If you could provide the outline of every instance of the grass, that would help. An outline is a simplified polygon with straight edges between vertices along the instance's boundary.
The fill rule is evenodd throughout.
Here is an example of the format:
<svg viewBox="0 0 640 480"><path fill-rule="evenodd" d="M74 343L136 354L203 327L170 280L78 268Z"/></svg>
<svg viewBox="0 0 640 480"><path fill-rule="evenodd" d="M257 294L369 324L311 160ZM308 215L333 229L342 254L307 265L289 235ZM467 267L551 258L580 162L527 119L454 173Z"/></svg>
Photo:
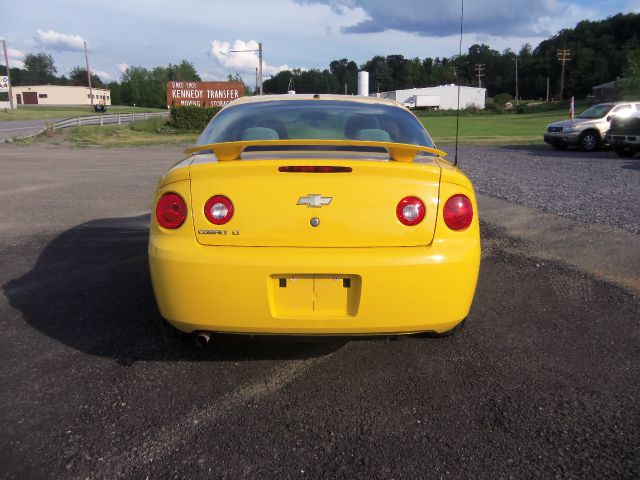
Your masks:
<svg viewBox="0 0 640 480"><path fill-rule="evenodd" d="M162 145L185 145L194 144L199 134L191 132L175 132L167 129L163 119L153 118L128 125L116 126L87 126L58 130L51 138L44 134L18 143L48 142L74 146L104 146L108 147ZM564 109L555 111L527 114L480 115L462 115L459 122L460 128L460 143L478 145L539 144L542 140L542 135L549 123L567 118L567 113ZM452 144L455 140L456 116L421 116L420 119L432 136L437 145Z"/></svg>
<svg viewBox="0 0 640 480"><path fill-rule="evenodd" d="M34 120L54 118L59 118L96 115L88 106L47 106L21 105L15 110L0 110L0 121L17 120ZM162 109L119 106L107 106L107 113L134 113L166 111Z"/></svg>
<svg viewBox="0 0 640 480"><path fill-rule="evenodd" d="M547 112L528 114L479 115L461 116L459 120L460 142L464 144L476 144L491 145L525 143L538 143L542 141L542 136L548 124L560 120L568 118L568 112L563 109ZM420 120L437 144L447 144L455 142L456 116L435 116L433 117L420 117Z"/></svg>

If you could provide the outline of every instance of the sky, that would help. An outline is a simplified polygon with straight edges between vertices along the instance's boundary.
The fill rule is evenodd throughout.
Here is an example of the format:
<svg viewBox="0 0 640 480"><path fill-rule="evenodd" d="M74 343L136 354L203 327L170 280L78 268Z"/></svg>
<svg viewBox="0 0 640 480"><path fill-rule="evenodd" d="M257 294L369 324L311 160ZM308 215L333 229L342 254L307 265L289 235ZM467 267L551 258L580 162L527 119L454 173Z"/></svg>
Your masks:
<svg viewBox="0 0 640 480"><path fill-rule="evenodd" d="M332 60L346 58L361 64L375 55L401 54L408 58L449 57L458 53L461 5L460 0L239 0L235 1L195 0L170 1L162 0L110 0L106 2L82 2L70 0L30 0L28 10L19 12L14 0L0 0L0 38L6 39L11 66L19 66L27 53L47 52L53 56L59 74L66 74L75 66L84 66L83 42L87 41L91 69L105 81L119 80L122 72L129 66L153 67L187 60L193 63L203 80L225 80L228 74L238 73L253 87L258 60L256 52L233 53L228 50L256 50L259 42L263 43L265 78L287 68L327 68ZM534 47L563 28L570 28L583 19L600 20L619 13L640 13L640 0L467 0L464 6L463 51L475 43L485 43L500 51L508 48L517 51L527 42Z"/></svg>

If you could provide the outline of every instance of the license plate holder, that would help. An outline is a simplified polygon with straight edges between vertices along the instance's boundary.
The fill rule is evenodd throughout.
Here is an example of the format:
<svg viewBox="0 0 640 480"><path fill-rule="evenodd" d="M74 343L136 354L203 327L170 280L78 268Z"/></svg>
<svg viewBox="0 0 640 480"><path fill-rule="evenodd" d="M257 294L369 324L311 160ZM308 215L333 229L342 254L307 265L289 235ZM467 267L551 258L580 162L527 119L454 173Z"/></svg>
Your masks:
<svg viewBox="0 0 640 480"><path fill-rule="evenodd" d="M282 274L278 275L272 275L270 280L272 293L272 308L276 316L286 317L297 316L356 316L359 304L361 287L361 278L356 275L330 274Z"/></svg>

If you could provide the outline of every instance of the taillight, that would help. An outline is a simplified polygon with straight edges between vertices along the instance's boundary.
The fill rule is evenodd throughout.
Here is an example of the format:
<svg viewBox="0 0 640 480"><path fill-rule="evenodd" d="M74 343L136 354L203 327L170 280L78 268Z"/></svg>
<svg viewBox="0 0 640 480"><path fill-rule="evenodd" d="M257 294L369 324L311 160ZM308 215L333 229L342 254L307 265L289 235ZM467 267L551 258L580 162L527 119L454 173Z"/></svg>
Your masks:
<svg viewBox="0 0 640 480"><path fill-rule="evenodd" d="M212 223L218 225L225 224L232 218L234 211L233 205L227 197L220 195L215 195L206 202L204 209L205 217Z"/></svg>
<svg viewBox="0 0 640 480"><path fill-rule="evenodd" d="M473 209L471 201L465 195L457 194L449 198L445 204L443 212L444 220L448 227L453 230L463 230L470 226L473 219Z"/></svg>
<svg viewBox="0 0 640 480"><path fill-rule="evenodd" d="M156 217L158 224L162 227L169 229L175 229L181 226L185 221L187 213L187 207L185 202L181 196L175 193L165 193L158 201L156 207Z"/></svg>
<svg viewBox="0 0 640 480"><path fill-rule="evenodd" d="M412 226L419 224L424 218L426 211L424 203L417 197L410 196L402 199L398 204L396 210L396 214L399 221L405 225Z"/></svg>

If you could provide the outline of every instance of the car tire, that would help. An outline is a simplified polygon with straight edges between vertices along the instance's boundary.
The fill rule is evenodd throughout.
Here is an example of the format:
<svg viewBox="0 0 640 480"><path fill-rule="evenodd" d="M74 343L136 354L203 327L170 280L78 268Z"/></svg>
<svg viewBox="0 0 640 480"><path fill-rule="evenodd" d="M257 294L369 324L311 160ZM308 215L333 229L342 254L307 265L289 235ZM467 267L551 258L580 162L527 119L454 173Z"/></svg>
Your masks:
<svg viewBox="0 0 640 480"><path fill-rule="evenodd" d="M578 143L578 148L583 151L591 152L596 150L599 146L600 140L599 136L597 132L592 130L589 130L582 133L579 138Z"/></svg>
<svg viewBox="0 0 640 480"><path fill-rule="evenodd" d="M463 329L465 325L466 317L458 324L453 328L447 331L439 333L437 332L425 332L414 335L420 338L443 338L452 336Z"/></svg>
<svg viewBox="0 0 640 480"><path fill-rule="evenodd" d="M615 153L620 157L627 158L631 157L635 154L634 150L628 147L615 147Z"/></svg>

